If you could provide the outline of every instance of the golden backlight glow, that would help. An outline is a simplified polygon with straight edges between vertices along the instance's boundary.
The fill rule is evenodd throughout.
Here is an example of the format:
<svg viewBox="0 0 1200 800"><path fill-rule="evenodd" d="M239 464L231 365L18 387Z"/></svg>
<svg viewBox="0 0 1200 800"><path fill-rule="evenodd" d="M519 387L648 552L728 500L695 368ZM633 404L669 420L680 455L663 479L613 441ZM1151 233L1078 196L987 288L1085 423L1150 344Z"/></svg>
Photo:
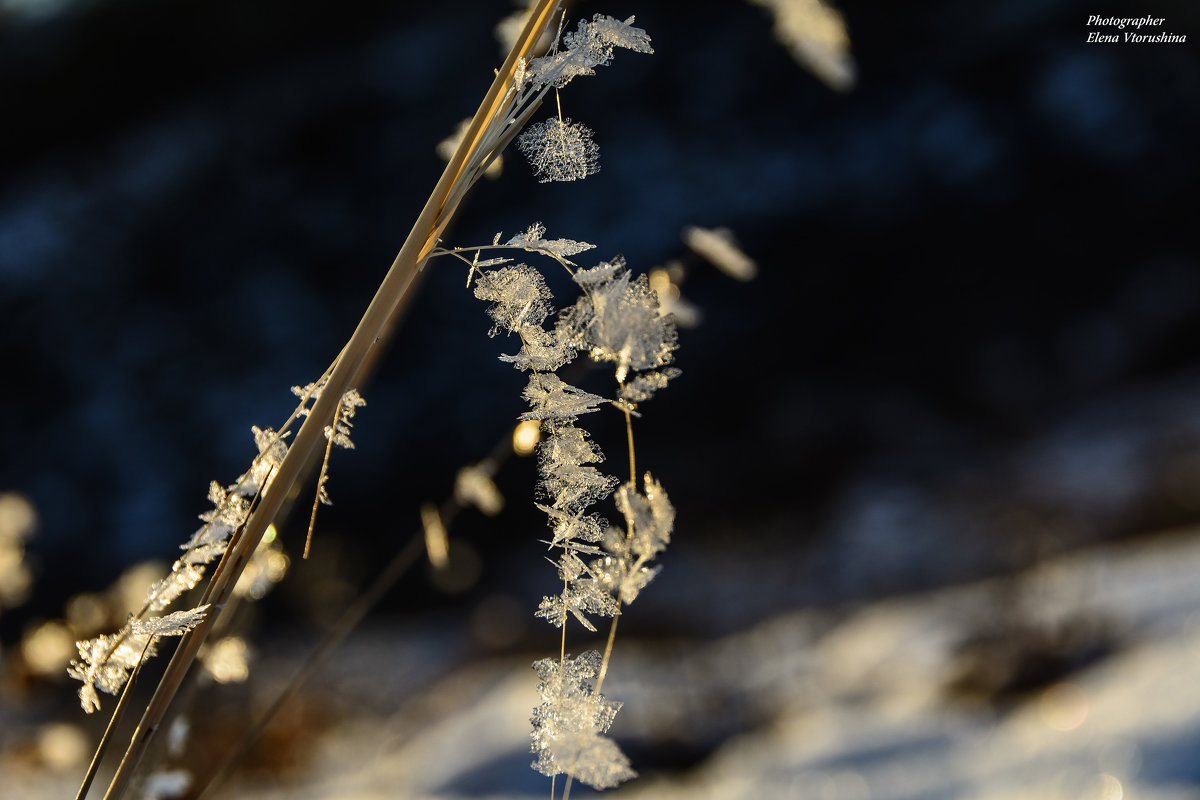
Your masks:
<svg viewBox="0 0 1200 800"><path fill-rule="evenodd" d="M527 456L533 453L540 440L540 423L535 420L527 420L519 423L515 428L513 434L513 450L518 455Z"/></svg>

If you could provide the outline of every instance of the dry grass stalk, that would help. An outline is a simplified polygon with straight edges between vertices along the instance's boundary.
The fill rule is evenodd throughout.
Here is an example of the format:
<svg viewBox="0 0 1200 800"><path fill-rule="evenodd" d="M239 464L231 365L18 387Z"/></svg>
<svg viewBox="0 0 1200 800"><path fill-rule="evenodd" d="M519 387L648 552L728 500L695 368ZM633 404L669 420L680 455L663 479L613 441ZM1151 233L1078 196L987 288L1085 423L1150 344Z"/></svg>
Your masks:
<svg viewBox="0 0 1200 800"><path fill-rule="evenodd" d="M425 263L468 190L536 108L535 102L511 125L507 120L514 98L510 89L522 59L528 59L536 42L551 25L561 0L540 0L531 11L524 30L498 72L469 127L357 327L330 372L326 386L297 433L294 441L243 527L237 531L211 577L201 602L221 610L267 528L279 513L291 489L306 476L307 468L325 450L324 428L333 423L343 393L364 383L390 336ZM123 798L151 741L219 614L211 614L183 637L146 708L106 792L106 800Z"/></svg>

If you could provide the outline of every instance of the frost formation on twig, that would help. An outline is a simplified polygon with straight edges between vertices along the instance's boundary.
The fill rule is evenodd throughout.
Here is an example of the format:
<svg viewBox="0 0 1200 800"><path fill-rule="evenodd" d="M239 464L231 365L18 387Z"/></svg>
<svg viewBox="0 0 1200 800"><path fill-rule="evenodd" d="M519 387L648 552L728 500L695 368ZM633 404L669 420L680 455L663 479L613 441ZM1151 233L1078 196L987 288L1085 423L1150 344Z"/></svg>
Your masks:
<svg viewBox="0 0 1200 800"><path fill-rule="evenodd" d="M157 637L181 636L200 624L209 608L205 605L164 615L157 615L198 584L210 564L223 556L233 538L246 522L259 496L269 485L286 454L290 423L309 414L310 404L321 392L323 380L305 387L292 387L301 402L280 431L251 427L258 453L247 470L230 486L211 481L207 497L213 507L199 516L203 524L180 548L185 552L174 562L167 576L150 587L141 608L115 633L76 642L79 659L71 661L67 674L83 683L78 692L83 710L90 714L100 708L99 691L114 695L120 692L139 663L155 654ZM326 430L332 444L352 448L349 437L354 411L364 403L353 389L344 396L333 426ZM248 583L244 594L252 598L262 597L268 584L283 576L279 563L264 566L258 579ZM271 548L259 546L251 560L261 554L270 559ZM317 495L325 500L324 469Z"/></svg>
<svg viewBox="0 0 1200 800"><path fill-rule="evenodd" d="M534 267L504 258L489 261L498 269L480 270L479 248L469 260L463 250L447 251L469 264L477 298L490 302L491 335L516 335L521 352L500 358L531 374L523 394L530 408L519 418L540 421L543 435L539 451L539 507L547 516L552 533L547 545L559 551L556 566L563 590L543 598L535 615L562 629L571 618L589 631L596 632L595 618L616 618L658 572L651 563L669 541L675 513L660 483L648 473L639 481L633 473L625 484L598 469L605 455L578 422L580 417L613 405L629 418L679 371L669 366L678 343L673 318L661 315L658 300L643 277L633 278L619 257L584 270L566 260L589 246L569 240L571 246L547 245L544 226L535 223L526 233L493 247L518 247L550 257L567 270L582 294L547 327L554 310L553 298L543 275ZM537 661L542 699L533 716L534 769L551 776L562 773L596 788L609 788L635 775L628 760L606 733L619 706L597 693L607 667L607 657L592 650L577 657ZM567 383L555 372L582 352L598 363L612 363L618 398L611 400ZM616 508L626 520L623 529L612 526L592 507L615 491Z"/></svg>
<svg viewBox="0 0 1200 800"><path fill-rule="evenodd" d="M581 20L575 31L566 34L556 41L549 54L529 61L519 75L521 90L536 92L539 99L548 89L561 89L576 77L594 75L596 67L610 64L614 51L617 47L648 54L654 53L645 30L633 26L634 16L623 21L597 13L591 21ZM581 180L599 171L599 150L590 127L563 117L560 111L557 117L527 127L518 140L518 147L527 158L540 182Z"/></svg>

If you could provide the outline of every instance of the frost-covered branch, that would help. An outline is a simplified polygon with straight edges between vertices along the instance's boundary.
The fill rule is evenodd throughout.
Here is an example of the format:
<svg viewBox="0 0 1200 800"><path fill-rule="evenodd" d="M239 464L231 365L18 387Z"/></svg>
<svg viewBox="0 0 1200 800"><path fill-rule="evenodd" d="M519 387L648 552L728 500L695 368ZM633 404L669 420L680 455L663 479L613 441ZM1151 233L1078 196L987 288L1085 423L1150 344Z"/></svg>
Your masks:
<svg viewBox="0 0 1200 800"><path fill-rule="evenodd" d="M545 227L537 224L502 245L499 234L490 246L441 250L469 264L477 297L490 302L491 335L516 334L521 342L521 352L500 358L531 374L523 395L531 408L520 419L540 421L544 435L539 461L541 503L536 504L547 516L552 532L548 545L559 552L556 564L562 591L543 598L535 615L564 630L569 619L596 633L595 617L616 618L658 572L651 563L669 541L675 512L659 482L647 473L639 490L634 476L617 490L616 507L625 519L624 531L615 529L591 507L611 494L620 481L600 470L604 455L577 420L613 404L629 419L639 406L679 373L668 365L678 344L672 317L661 315L658 300L643 277L632 279L620 257L583 270L567 260L590 246L570 240L545 240ZM597 693L610 657L613 628L604 655L592 650L572 660L565 655L537 662L543 702L535 709L533 739L534 767L546 775L564 774L598 788L608 788L635 775L615 742L604 735L618 707ZM533 267L504 257L480 262L482 252L516 247L545 255L567 269L581 293L577 301L546 326L554 310L552 295L542 275ZM555 372L582 352L596 362L612 362L618 400L612 401L567 383ZM497 269L483 270L481 263L496 265ZM628 429L632 463L632 428Z"/></svg>

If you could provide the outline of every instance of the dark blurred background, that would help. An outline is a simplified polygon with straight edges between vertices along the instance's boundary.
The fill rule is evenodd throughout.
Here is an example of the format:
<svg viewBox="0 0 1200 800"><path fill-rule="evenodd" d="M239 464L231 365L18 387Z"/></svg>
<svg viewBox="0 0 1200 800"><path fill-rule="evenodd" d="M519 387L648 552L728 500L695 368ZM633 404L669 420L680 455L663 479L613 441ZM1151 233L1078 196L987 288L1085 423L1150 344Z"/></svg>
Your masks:
<svg viewBox="0 0 1200 800"><path fill-rule="evenodd" d="M586 183L537 185L517 153L474 191L447 240L466 246L543 221L551 234L594 242L598 259L622 252L636 271L682 259L688 270L682 293L703 318L681 334L680 379L646 407L637 429L640 462L662 479L680 513L664 572L628 617L628 633L714 634L739 629L781 609L827 607L1014 570L1067 549L1200 521L1200 271L1194 223L1200 162L1200 13L1184 0L1096 4L1066 0L896 3L843 0L859 80L852 92L831 92L773 39L769 14L743 1L572 3L572 16L631 15L653 35L655 56L618 52L614 65L562 92L563 113L596 129L603 169ZM33 580L25 602L0 613L0 640L12 644L36 621L58 616L71 593L103 589L139 559L170 559L197 524L208 480L232 481L253 454L250 425L278 425L294 405L287 387L316 379L347 338L443 167L433 148L473 111L502 55L491 31L508 2L350 3L262 0L1 0L0 13L0 356L4 377L0 490L27 497L40 520L25 549ZM510 432L524 379L494 357L502 350L458 263L435 261L357 420L355 453L335 452L329 488L335 504L318 517L315 561L336 566L347 595L420 527L418 508L451 492L456 470L483 457ZM449 594L419 574L387 598L389 609L466 608L500 592L530 606L554 581L540 554L544 524L532 506L534 465L518 458L497 476L508 507L494 520L466 510L452 529L483 567ZM760 267L755 280L740 284L688 251L679 237L684 225L730 228ZM1186 44L1086 44L1088 14L1160 17ZM319 614L303 580L272 595L275 614ZM623 434L616 419L596 423L597 439L619 465ZM295 562L304 519L283 534Z"/></svg>

